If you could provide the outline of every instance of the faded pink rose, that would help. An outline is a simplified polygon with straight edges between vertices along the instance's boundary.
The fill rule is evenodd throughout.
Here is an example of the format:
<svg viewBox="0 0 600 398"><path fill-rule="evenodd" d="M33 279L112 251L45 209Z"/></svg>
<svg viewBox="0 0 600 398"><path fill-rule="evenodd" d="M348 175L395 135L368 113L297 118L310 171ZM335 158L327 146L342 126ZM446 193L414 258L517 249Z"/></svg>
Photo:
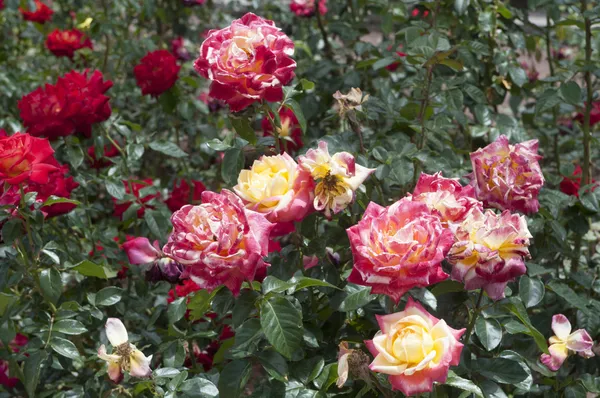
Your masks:
<svg viewBox="0 0 600 398"><path fill-rule="evenodd" d="M538 160L542 158L537 152L538 148L538 140L532 140L514 145L509 144L507 136L501 135L496 141L485 147L471 153L471 159L473 170L471 183L474 187L477 198L484 202L485 206L497 208L503 210L519 211L523 213L535 213L539 210L538 194L544 183L544 178Z"/></svg>
<svg viewBox="0 0 600 398"><path fill-rule="evenodd" d="M381 330L375 335L373 339L365 342L369 350L375 358L369 367L372 371L389 375L389 380L394 390L400 390L406 397L432 391L434 382L445 383L450 366L457 366L460 362L460 357L463 347L459 340L466 329L456 330L448 326L445 321L437 318L428 313L420 304L409 297L407 304L404 311L376 317Z"/></svg>
<svg viewBox="0 0 600 398"><path fill-rule="evenodd" d="M453 266L451 275L453 280L465 282L465 290L471 290L483 288L492 300L498 300L504 298L504 291L507 283L526 272L524 260L530 256L528 249L530 235L524 215L513 214L508 211L498 214L491 210L484 212L474 208L465 221L461 224L456 233L456 241L448 254L448 260Z"/></svg>
<svg viewBox="0 0 600 398"><path fill-rule="evenodd" d="M368 206L360 222L347 230L354 259L354 266L348 280L349 282L372 287L372 293L389 295L397 303L405 292L414 287L425 287L443 280L449 276L441 269L441 263L453 243L452 231L443 227L438 217L432 213L425 204L412 201L408 198L404 198L386 208L372 202Z"/></svg>
<svg viewBox="0 0 600 398"><path fill-rule="evenodd" d="M208 36L200 48L200 55L194 64L195 69L204 77L212 81L209 95L214 98L226 101L233 112L240 111L255 102L264 100L271 102L280 101L283 97L282 87L293 79L296 62L290 57L294 51L293 41L277 28L273 21L264 19L252 13L247 13L240 19L232 21L231 25L223 29L209 31Z"/></svg>
<svg viewBox="0 0 600 398"><path fill-rule="evenodd" d="M122 244L122 247L128 257L130 263L134 265L146 264L151 263L163 257L163 255L157 240L152 245L148 239L149 238L141 237L138 237L131 239Z"/></svg>
<svg viewBox="0 0 600 398"><path fill-rule="evenodd" d="M268 265L262 258L268 254L269 235L273 226L264 215L245 208L242 201L232 191L224 190L219 194L208 191L202 192L202 204L196 206L186 205L172 215L173 232L163 250L165 254L186 267L190 278L202 288L211 291L222 284L226 286L237 296L244 281L254 281L256 274L264 274Z"/></svg>
<svg viewBox="0 0 600 398"><path fill-rule="evenodd" d="M552 371L557 371L566 359L570 352L574 352L585 358L589 358L594 356L592 349L594 343L588 332L584 329L579 329L571 334L572 327L567 317L562 314L557 314L552 317L552 330L556 334L549 339L550 344L549 349L550 355L546 354L541 354L540 361Z"/></svg>
<svg viewBox="0 0 600 398"><path fill-rule="evenodd" d="M474 190L472 186L468 186L464 187L455 179L444 178L440 172L433 175L422 173L413 192L412 199L414 201L425 203L431 209L434 214L437 214L444 225L459 223L463 221L471 209L476 208L483 210L483 206L481 202L475 198Z"/></svg>

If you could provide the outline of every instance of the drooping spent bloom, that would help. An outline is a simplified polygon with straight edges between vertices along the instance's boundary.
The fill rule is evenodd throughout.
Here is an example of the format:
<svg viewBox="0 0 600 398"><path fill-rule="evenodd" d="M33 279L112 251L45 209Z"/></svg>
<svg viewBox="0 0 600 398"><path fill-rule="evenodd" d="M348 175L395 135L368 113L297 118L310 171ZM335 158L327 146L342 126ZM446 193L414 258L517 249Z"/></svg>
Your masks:
<svg viewBox="0 0 600 398"><path fill-rule="evenodd" d="M122 181L127 194L133 194L136 198L136 203L138 203L142 206L137 210L137 217L139 218L143 217L146 208L153 208L146 203L158 197L160 193L147 194L141 197L140 190L153 185L153 179L146 179L141 181L133 180L129 181L125 180ZM115 217L122 218L124 214L132 204L130 201L120 202L116 199L112 198L114 205L114 209L113 214Z"/></svg>
<svg viewBox="0 0 600 398"><path fill-rule="evenodd" d="M19 382L19 379L16 377L11 377L9 367L9 362L5 360L0 360L0 385L10 389L15 388ZM9 344L9 348L12 352L17 353L20 351L23 346L27 345L28 341L28 338L20 333L17 333L15 337Z"/></svg>
<svg viewBox="0 0 600 398"><path fill-rule="evenodd" d="M539 73L536 68L535 64L530 65L526 62L522 62L520 65L522 69L526 72L528 80L531 83L535 83L539 78Z"/></svg>
<svg viewBox="0 0 600 398"><path fill-rule="evenodd" d="M451 276L453 280L465 282L465 290L471 290L483 288L491 299L496 300L504 298L504 291L507 283L526 272L524 260L530 256L528 249L530 235L525 217L505 211L501 214L497 214L490 210L483 212L475 207L455 233L456 241L448 253L448 260L453 266Z"/></svg>
<svg viewBox="0 0 600 398"><path fill-rule="evenodd" d="M171 52L181 61L186 61L191 59L191 55L185 46L185 40L181 35L171 41Z"/></svg>
<svg viewBox="0 0 600 398"><path fill-rule="evenodd" d="M76 51L83 48L87 48L94 49L91 41L84 33L77 29L65 30L63 31L56 29L48 35L46 42L46 46L55 56L60 57L64 56L72 59Z"/></svg>
<svg viewBox="0 0 600 398"><path fill-rule="evenodd" d="M45 4L38 0L34 0L36 8L33 12L26 9L19 7L19 10L23 17L27 21L36 22L42 24L50 20L53 14L53 10Z"/></svg>
<svg viewBox="0 0 600 398"><path fill-rule="evenodd" d="M568 195L579 197L579 190L581 187L582 173L582 169L580 165L577 165L574 170L571 178L564 177L559 186L560 187L560 191ZM595 191L598 185L594 179L591 180L593 185L591 190Z"/></svg>
<svg viewBox="0 0 600 398"><path fill-rule="evenodd" d="M111 109L109 103L109 97L104 93L113 86L112 81L104 81L101 71L94 71L91 75L87 69L82 73L72 71L59 78L56 85L46 84L44 88L39 88L21 98L18 103L21 118L24 125L28 128L27 132L36 137L43 136L52 140L78 132L90 137L93 124L107 120L111 114Z"/></svg>
<svg viewBox="0 0 600 398"><path fill-rule="evenodd" d="M207 189L201 181L191 180L192 188L186 179L181 179L178 183L174 182L173 188L168 198L165 202L168 208L173 212L177 211L186 204L199 204L201 199L201 194Z"/></svg>
<svg viewBox="0 0 600 398"><path fill-rule="evenodd" d="M48 163L56 167L56 169L48 173L48 183L37 183L30 180L25 189L25 193L32 192L37 192L36 201L43 203L52 196L69 199L71 196L71 192L80 185L70 176L66 177L69 172L69 166L65 164L61 164L53 158L49 158ZM45 213L47 217L53 217L68 213L77 207L75 203L56 203L51 205L41 207L41 211Z"/></svg>
<svg viewBox="0 0 600 398"><path fill-rule="evenodd" d="M338 388L342 388L346 382L349 375L356 379L370 380L370 370L368 365L370 358L362 350L356 349L350 349L347 342L345 341L339 344L338 359L338 379L336 383Z"/></svg>
<svg viewBox="0 0 600 398"><path fill-rule="evenodd" d="M367 94L363 95L361 88L351 88L347 94L343 94L339 91L333 94L333 98L337 100L337 109L340 117L344 117L345 114L349 111L362 111L362 104L368 101L369 95Z"/></svg>
<svg viewBox="0 0 600 398"><path fill-rule="evenodd" d="M538 161L542 157L537 154L538 146L538 140L532 140L513 145L509 144L507 136L501 135L496 141L483 148L477 150L470 155L473 168L472 179L471 183L474 187L477 198L484 202L484 206L497 208L503 210L519 211L523 213L536 213L539 208L538 195L544 183L544 178Z"/></svg>
<svg viewBox="0 0 600 398"><path fill-rule="evenodd" d="M108 362L108 374L111 380L116 383L120 382L123 377L123 371L127 372L133 377L149 377L152 372L150 368L150 363L153 355L147 357L139 350L133 344L129 343L127 330L121 320L117 318L108 318L105 327L107 337L113 348L112 354L108 354L104 345L101 345L98 350L98 357Z"/></svg>
<svg viewBox="0 0 600 398"><path fill-rule="evenodd" d="M154 241L152 245L146 237L137 237L124 242L121 247L127 254L130 264L135 265L151 264L151 266L146 272L146 280L152 282L156 282L164 280L173 283L178 282L183 271L183 267L174 260L165 255L160 248L158 241Z"/></svg>
<svg viewBox="0 0 600 398"><path fill-rule="evenodd" d="M599 121L600 123L600 101L597 101L592 103L592 105L590 115L590 127L591 127L595 126ZM585 116L583 112L580 112L576 115L575 120L578 121L582 126L584 123Z"/></svg>
<svg viewBox="0 0 600 398"><path fill-rule="evenodd" d="M585 358L589 358L594 356L592 349L594 343L588 332L584 329L579 329L571 333L572 327L567 317L562 314L557 314L552 317L552 329L555 335L548 340L550 344L549 349L550 355L546 354L541 354L540 361L552 371L557 371L566 359L571 351Z"/></svg>
<svg viewBox="0 0 600 398"><path fill-rule="evenodd" d="M197 98L205 104L206 104L210 112L216 112L220 110L226 106L226 102L210 97L208 93L206 92L202 92Z"/></svg>
<svg viewBox="0 0 600 398"><path fill-rule="evenodd" d="M244 281L253 281L257 274L264 273L268 264L262 258L268 254L269 235L273 226L263 214L245 208L242 200L230 191L224 190L219 194L208 191L202 192L202 204L196 206L186 205L172 215L173 231L163 249L164 253L185 266L190 278L202 288L211 291L222 284L226 286L237 296Z"/></svg>
<svg viewBox="0 0 600 398"><path fill-rule="evenodd" d="M276 129L279 137L279 142L281 150L281 153L286 152L295 152L303 146L302 133L299 123L293 111L288 108L282 107L279 113L281 127ZM274 136L273 131L273 127L268 117L262 119L262 127L264 136Z"/></svg>
<svg viewBox="0 0 600 398"><path fill-rule="evenodd" d="M178 74L181 66L177 64L177 59L168 50L157 50L147 54L141 59L140 64L136 65L134 69L134 73L138 87L142 90L142 95L150 95L156 97L168 90L174 85L178 78Z"/></svg>
<svg viewBox="0 0 600 398"><path fill-rule="evenodd" d="M196 71L206 78L212 81L209 92L210 96L227 102L233 112L240 111L255 102L264 100L269 102L280 101L283 97L282 87L293 79L296 62L290 57L294 51L293 41L277 28L273 21L264 19L251 13L247 13L242 18L232 21L231 25L223 29L209 31L207 39L201 44L199 57L194 64Z"/></svg>
<svg viewBox="0 0 600 398"><path fill-rule="evenodd" d="M315 189L314 208L319 211L324 211L327 218L331 218L332 213L338 213L343 210L354 201L355 192L366 179L376 169L370 169L356 164L354 156L347 152L339 152L331 156L328 150L328 144L324 141L319 141L317 149L311 149L303 156L299 156L300 167L310 173L316 184Z"/></svg>
<svg viewBox="0 0 600 398"><path fill-rule="evenodd" d="M457 179L444 178L440 172L433 175L422 173L421 174L412 195L412 200L415 201L425 203L434 213L438 215L443 225L452 226L463 221L472 208L477 208L483 211L483 206L481 202L475 198L474 188L471 186L462 186Z"/></svg>
<svg viewBox="0 0 600 398"><path fill-rule="evenodd" d="M348 280L349 282L372 287L372 293L389 295L396 303L409 290L414 287L425 287L445 280L448 276L442 269L441 264L453 243L453 236L450 230L443 227L438 217L423 203L411 201L410 198L403 198L390 206L383 207L373 202L369 203L361 221L347 230L354 260L354 265Z"/></svg>
<svg viewBox="0 0 600 398"><path fill-rule="evenodd" d="M367 346L375 358L369 367L372 371L389 375L389 380L394 390L400 390L404 395L409 396L432 391L434 382L444 383L448 375L449 367L459 365L463 344L458 341L466 329L456 330L448 326L445 321L437 318L428 313L420 304L409 297L407 304L404 311L376 317L381 330L374 336L373 340L366 341Z"/></svg>
<svg viewBox="0 0 600 398"><path fill-rule="evenodd" d="M312 209L313 191L313 182L309 173L301 168L289 154L285 153L281 155L263 156L254 162L251 168L242 170L239 175L237 185L233 188L236 193L244 202L247 208L265 215L270 222L276 223L302 220Z"/></svg>
<svg viewBox="0 0 600 398"><path fill-rule="evenodd" d="M14 185L26 182L32 182L44 184L49 182L49 173L58 169L50 163L54 152L47 139L37 138L25 133L17 133L7 137L5 130L0 130L0 183L6 183Z"/></svg>
<svg viewBox="0 0 600 398"><path fill-rule="evenodd" d="M327 0L291 0L290 5L290 9L296 16L301 17L310 17L314 15L317 7L320 15L325 15L327 12Z"/></svg>

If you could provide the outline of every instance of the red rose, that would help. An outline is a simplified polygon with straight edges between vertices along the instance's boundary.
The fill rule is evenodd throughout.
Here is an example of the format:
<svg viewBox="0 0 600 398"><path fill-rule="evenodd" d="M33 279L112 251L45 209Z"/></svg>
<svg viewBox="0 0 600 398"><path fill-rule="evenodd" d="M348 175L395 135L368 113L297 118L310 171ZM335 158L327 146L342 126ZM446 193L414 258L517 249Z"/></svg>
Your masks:
<svg viewBox="0 0 600 398"><path fill-rule="evenodd" d="M37 192L36 201L44 203L51 195L64 198L70 198L71 192L80 185L70 176L66 178L66 174L70 171L68 165L61 165L52 157L48 163L56 166L56 170L52 171L48 174L49 179L47 184L41 184L33 182L29 183L24 192ZM41 210L47 214L47 217L52 217L68 213L76 207L76 204L66 203L59 203L42 207Z"/></svg>
<svg viewBox="0 0 600 398"><path fill-rule="evenodd" d="M597 102L592 103L592 106L590 116L590 128L599 122L600 122L600 101L595 101ZM584 123L584 114L585 113L581 112L576 115L575 120L576 120L583 125Z"/></svg>
<svg viewBox="0 0 600 398"><path fill-rule="evenodd" d="M28 133L34 136L45 136L52 140L78 132L84 133L87 137L91 135L92 124L101 122L108 119L111 114L109 99L104 93L113 85L112 81L104 81L102 73L96 70L88 77L89 72L87 69L83 74L73 71L59 78L56 85L47 84L44 88L40 88L22 97L18 104L20 115L24 125L28 128Z"/></svg>
<svg viewBox="0 0 600 398"><path fill-rule="evenodd" d="M183 4L184 6L188 6L203 5L204 4L206 0L183 0Z"/></svg>
<svg viewBox="0 0 600 398"><path fill-rule="evenodd" d="M315 13L315 0L292 0L289 7L291 11L299 17L312 17ZM327 0L318 0L318 7L320 15L324 15L327 13L327 9L326 4Z"/></svg>
<svg viewBox="0 0 600 398"><path fill-rule="evenodd" d="M12 389L18 384L19 380L18 378L10 377L9 370L9 365L8 361L0 360L0 385L3 385L4 387ZM9 344L9 348L15 353L19 352L21 347L25 346L28 342L28 338L18 332L16 336Z"/></svg>
<svg viewBox="0 0 600 398"><path fill-rule="evenodd" d="M398 61L386 66L387 71L388 70L391 71L395 71L399 67L401 63ZM396 55L401 58L406 57L407 54L403 52L399 51L396 51ZM391 51L393 47L392 45L389 45L387 48L388 51ZM400 45L399 44L398 49L402 48L402 45Z"/></svg>
<svg viewBox="0 0 600 398"><path fill-rule="evenodd" d="M185 48L184 39L181 35L171 41L171 51L178 59L182 61L186 61L190 59L191 57L189 51Z"/></svg>
<svg viewBox="0 0 600 398"><path fill-rule="evenodd" d="M130 184L133 191L133 195L138 199L137 202L141 202L142 206L137 212L137 218L143 217L146 207L151 208L151 206L147 206L144 204L159 196L159 193L147 195L140 198L140 190L145 187L152 186L152 179L146 179L141 181L133 181L129 182L123 179L123 183L125 187L126 193L131 194ZM132 202L126 202L120 203L115 199L113 197L113 202L115 207L113 212L113 216L121 218L127 209L131 206Z"/></svg>
<svg viewBox="0 0 600 398"><path fill-rule="evenodd" d="M165 202L168 208L173 212L177 211L186 204L199 204L201 201L201 194L207 189L202 182L194 180L191 181L193 185L193 191L190 190L190 186L186 180L182 179L179 184L175 183L172 191L169 197Z"/></svg>
<svg viewBox="0 0 600 398"><path fill-rule="evenodd" d="M85 47L92 49L93 47L91 40L83 34L84 33L76 29L60 31L61 30L56 29L48 35L46 42L46 46L56 57L67 56L65 57L73 58L75 51Z"/></svg>
<svg viewBox="0 0 600 398"><path fill-rule="evenodd" d="M113 163L103 158L108 158L115 157L120 155L118 148L111 143L110 145L104 145L104 152L99 160L97 159L95 153L95 146L91 146L88 150L88 155L91 159L90 160L90 164L92 168L99 169L109 166Z"/></svg>
<svg viewBox="0 0 600 398"><path fill-rule="evenodd" d="M19 6L19 10L23 16L26 21L39 22L37 23L43 24L51 19L53 12L50 8L39 0L35 0L36 9L33 11L26 10L20 7Z"/></svg>
<svg viewBox="0 0 600 398"><path fill-rule="evenodd" d="M4 0L0 0L0 10L4 9L5 5L4 4Z"/></svg>
<svg viewBox="0 0 600 398"><path fill-rule="evenodd" d="M283 99L282 86L287 84L293 79L296 62L290 57L294 50L294 43L272 21L264 19L251 13L247 13L240 19L232 21L231 25L223 29L209 31L207 39L201 45L199 58L194 62L194 67L199 74L212 81L209 93L211 97L226 101L233 112L240 111L255 102L263 100L274 102Z"/></svg>
<svg viewBox="0 0 600 398"><path fill-rule="evenodd" d="M29 134L17 133L11 136L7 136L5 130L0 130L0 180L9 184L15 185L25 181L41 183L46 184L49 179L48 174L58 168L49 163L53 157L54 151L47 140L30 136Z"/></svg>
<svg viewBox="0 0 600 398"><path fill-rule="evenodd" d="M302 136L302 132L295 114L288 108L282 108L279 112L281 127L279 131L281 153L286 152L298 151L303 145ZM262 119L262 128L265 136L273 136L273 128L268 116Z"/></svg>
<svg viewBox="0 0 600 398"><path fill-rule="evenodd" d="M153 52L149 52L134 69L134 73L138 87L140 87L143 95L147 95L158 96L171 88L175 83L178 78L178 74L180 67L177 63L177 59L168 50L158 50Z"/></svg>
<svg viewBox="0 0 600 398"><path fill-rule="evenodd" d="M577 165L574 170L571 178L564 177L560 184L560 191L568 195L579 197L579 191L581 187L581 181L582 169L580 165ZM594 192L598 185L595 180L592 179L592 183L595 184L592 188Z"/></svg>

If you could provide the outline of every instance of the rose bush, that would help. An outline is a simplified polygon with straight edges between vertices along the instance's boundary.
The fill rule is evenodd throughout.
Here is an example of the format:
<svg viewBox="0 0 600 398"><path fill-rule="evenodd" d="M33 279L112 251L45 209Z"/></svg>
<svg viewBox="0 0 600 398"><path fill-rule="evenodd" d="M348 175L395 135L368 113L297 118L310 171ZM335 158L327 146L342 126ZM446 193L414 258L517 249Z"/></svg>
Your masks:
<svg viewBox="0 0 600 398"><path fill-rule="evenodd" d="M0 398L7 397L228 397L431 397L593 397L600 394L600 194L599 185L600 45L596 37L600 9L591 1L356 1L286 0L282 1L152 0L144 1L0 0Z"/></svg>

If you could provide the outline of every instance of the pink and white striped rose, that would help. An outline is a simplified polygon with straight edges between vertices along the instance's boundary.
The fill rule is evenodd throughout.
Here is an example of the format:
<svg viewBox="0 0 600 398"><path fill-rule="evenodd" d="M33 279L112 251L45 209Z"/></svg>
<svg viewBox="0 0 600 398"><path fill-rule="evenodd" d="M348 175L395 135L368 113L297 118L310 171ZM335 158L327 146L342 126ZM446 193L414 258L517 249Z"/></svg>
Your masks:
<svg viewBox="0 0 600 398"><path fill-rule="evenodd" d="M562 314L557 314L552 317L552 330L556 334L549 339L550 344L549 349L550 355L546 354L541 354L540 361L552 371L557 371L561 366L568 356L571 351L585 358L589 358L594 356L592 349L594 343L588 332L584 329L579 329L571 333L572 327L567 317Z"/></svg>

